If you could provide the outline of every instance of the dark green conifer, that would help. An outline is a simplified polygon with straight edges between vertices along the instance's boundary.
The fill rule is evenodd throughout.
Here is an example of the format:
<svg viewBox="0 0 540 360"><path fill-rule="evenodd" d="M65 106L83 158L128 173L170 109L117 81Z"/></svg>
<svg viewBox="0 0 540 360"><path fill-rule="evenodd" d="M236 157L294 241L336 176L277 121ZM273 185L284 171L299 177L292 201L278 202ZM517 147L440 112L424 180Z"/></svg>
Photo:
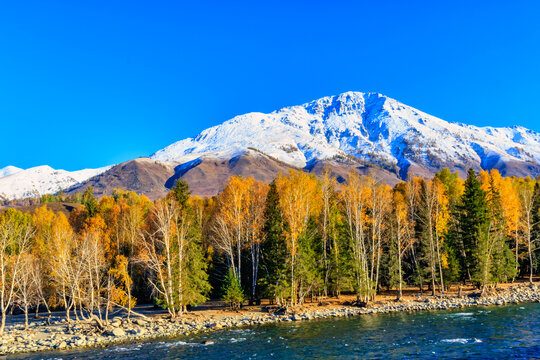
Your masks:
<svg viewBox="0 0 540 360"><path fill-rule="evenodd" d="M89 186L84 192L82 197L82 201L85 208L89 217L94 217L98 212L98 203L94 196L93 191L93 187Z"/></svg>
<svg viewBox="0 0 540 360"><path fill-rule="evenodd" d="M488 220L488 216L486 202L486 194L481 188L481 184L474 170L469 169L467 178L465 182L465 187L458 210L459 224L459 230L460 260L463 271L463 280L472 279L472 273L478 266L477 251L480 239L484 232Z"/></svg>
<svg viewBox="0 0 540 360"><path fill-rule="evenodd" d="M233 271L229 269L222 288L222 300L230 304L231 309L238 309L242 304L245 299L245 295L242 288L239 280Z"/></svg>
<svg viewBox="0 0 540 360"><path fill-rule="evenodd" d="M263 295L271 299L273 301L280 296L277 294L284 292L285 282L288 277L288 266L286 266L287 252L285 237L285 226L279 203L279 195L277 191L275 182L271 182L266 200L265 219L266 219L263 230L265 234L265 240L262 244L261 249L261 275L259 281L262 289Z"/></svg>

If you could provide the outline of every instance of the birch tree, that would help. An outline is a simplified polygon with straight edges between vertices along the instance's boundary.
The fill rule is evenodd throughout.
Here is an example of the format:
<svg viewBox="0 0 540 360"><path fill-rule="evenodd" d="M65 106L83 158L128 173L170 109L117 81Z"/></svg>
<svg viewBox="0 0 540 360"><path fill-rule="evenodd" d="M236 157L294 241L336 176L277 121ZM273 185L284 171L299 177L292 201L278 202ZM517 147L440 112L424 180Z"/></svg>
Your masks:
<svg viewBox="0 0 540 360"><path fill-rule="evenodd" d="M355 276L355 288L358 300L368 302L373 292L372 279L370 275L369 258L368 227L369 219L367 214L372 195L372 189L367 185L365 180L360 178L358 174L351 172L348 176L346 185L341 190L340 195L347 223L349 239L353 257L353 264Z"/></svg>
<svg viewBox="0 0 540 360"><path fill-rule="evenodd" d="M331 175L329 169L326 167L320 180L321 184L321 201L322 203L320 219L320 227L322 246L322 258L324 274L324 295L328 296L328 287L330 271L329 249L331 248L330 239L332 231L332 210L334 199L335 188L337 183L335 179Z"/></svg>
<svg viewBox="0 0 540 360"><path fill-rule="evenodd" d="M50 274L53 285L56 291L56 294L63 305L67 320L70 321L70 312L76 305L76 290L79 285L79 267L75 258L75 250L78 246L74 232L67 219L63 213L57 214L52 227L52 233L50 241L48 242L45 254L46 267L51 270Z"/></svg>
<svg viewBox="0 0 540 360"><path fill-rule="evenodd" d="M151 224L151 230L147 232L140 232L142 250L140 257L152 275L148 279L152 287L155 296L159 301L167 310L172 318L176 317L179 306L175 301L173 281L173 264L175 260L173 252L175 230L174 230L178 216L178 208L177 203L168 199L157 201L151 212L150 218Z"/></svg>
<svg viewBox="0 0 540 360"><path fill-rule="evenodd" d="M29 252L34 231L31 221L31 217L13 209L10 209L0 214L0 311L1 315L0 332L0 336L4 332L8 309L13 305L15 294L23 264L23 258Z"/></svg>
<svg viewBox="0 0 540 360"><path fill-rule="evenodd" d="M432 295L435 295L435 285L437 284L440 292L444 294L444 281L441 251L441 243L447 230L448 216L448 200L445 194L443 185L437 177L432 180L427 180L422 182L421 191L421 205L422 207L417 220L421 226L423 250L425 259L428 265L427 268L431 281L431 287Z"/></svg>
<svg viewBox="0 0 540 360"><path fill-rule="evenodd" d="M251 182L249 189L249 196L248 209L246 219L246 225L247 243L250 250L252 270L251 271L251 290L250 297L252 302L257 299L256 289L258 280L261 251L261 244L264 240L264 232L262 231L265 221L265 212L266 196L268 192L268 185L255 180Z"/></svg>
<svg viewBox="0 0 540 360"><path fill-rule="evenodd" d="M247 233L248 227L246 226L250 208L249 207L251 193L250 189L254 179L237 176L232 176L228 181L218 200L218 211L214 226L215 244L217 250L225 254L228 260L230 267L239 280L241 280L241 267L242 251L247 241Z"/></svg>
<svg viewBox="0 0 540 360"><path fill-rule="evenodd" d="M396 256L398 277L397 296L397 300L401 299L403 295L402 291L403 285L403 259L408 250L413 246L413 240L410 219L408 212L408 205L404 195L401 191L393 191L393 203L392 201L393 208L394 238L396 250Z"/></svg>
<svg viewBox="0 0 540 360"><path fill-rule="evenodd" d="M291 170L287 177L279 174L276 180L276 185L283 217L288 226L286 230L286 236L289 259L291 283L291 304L296 306L297 300L297 280L295 272L296 259L299 245L298 240L307 227L310 217L319 213L320 209L320 191L318 183L315 177L300 171Z"/></svg>
<svg viewBox="0 0 540 360"><path fill-rule="evenodd" d="M392 193L391 189L388 185L376 183L373 179L369 178L369 183L372 189L370 212L371 218L371 248L370 260L371 264L370 277L370 281L373 287L372 292L373 300L379 285L379 277L381 264L382 248L382 243L386 236L386 230L388 230L388 215L390 214L392 201Z"/></svg>
<svg viewBox="0 0 540 360"><path fill-rule="evenodd" d="M142 247L141 259L152 275L149 279L156 297L161 305L167 309L173 320L186 310L186 305L193 305L205 301L209 286L207 281L206 266L199 238L198 227L190 210L188 185L184 182L179 180L173 189L165 199L157 201L151 212L150 219L151 223L150 230L140 234Z"/></svg>
<svg viewBox="0 0 540 360"><path fill-rule="evenodd" d="M29 324L28 320L30 307L39 305L39 299L40 290L39 288L41 284L39 280L40 276L40 269L38 261L31 253L26 253L21 256L21 264L19 273L17 278L15 295L16 301L23 312L25 317L25 329L27 329Z"/></svg>
<svg viewBox="0 0 540 360"><path fill-rule="evenodd" d="M529 264L529 282L533 283L534 261L533 255L534 255L536 239L534 237L534 230L537 225L536 223L537 217L535 211L539 210L535 208L537 201L536 196L538 196L538 185L530 179L526 179L523 184L520 184L519 194L521 202L522 213L521 223L523 230L525 243L527 247L527 252Z"/></svg>

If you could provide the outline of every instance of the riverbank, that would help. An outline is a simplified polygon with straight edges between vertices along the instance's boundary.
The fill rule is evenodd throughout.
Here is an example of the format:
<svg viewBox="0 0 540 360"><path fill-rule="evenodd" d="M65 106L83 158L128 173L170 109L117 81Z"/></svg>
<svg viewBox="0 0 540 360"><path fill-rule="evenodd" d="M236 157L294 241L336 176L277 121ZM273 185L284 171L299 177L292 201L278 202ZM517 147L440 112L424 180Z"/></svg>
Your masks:
<svg viewBox="0 0 540 360"><path fill-rule="evenodd" d="M162 314L130 319L115 316L104 331L99 331L94 322L81 322L69 324L63 319L54 321L48 326L45 321L33 322L28 330L23 330L24 325L7 325L6 332L0 341L0 353L5 354L86 347L105 346L117 343L130 342L139 342L156 338L190 334L197 332L277 322L300 321L322 318L409 311L436 310L443 310L474 306L502 305L529 302L540 302L540 285L506 285L496 292L482 298L475 297L472 292L463 293L461 297L454 293L444 296L411 295L398 302L383 297L365 308L352 307L335 302L324 304L309 304L297 307L293 313L280 315L267 312L265 307L255 307L245 311L235 312L224 310L200 310L188 313L175 323L167 319Z"/></svg>

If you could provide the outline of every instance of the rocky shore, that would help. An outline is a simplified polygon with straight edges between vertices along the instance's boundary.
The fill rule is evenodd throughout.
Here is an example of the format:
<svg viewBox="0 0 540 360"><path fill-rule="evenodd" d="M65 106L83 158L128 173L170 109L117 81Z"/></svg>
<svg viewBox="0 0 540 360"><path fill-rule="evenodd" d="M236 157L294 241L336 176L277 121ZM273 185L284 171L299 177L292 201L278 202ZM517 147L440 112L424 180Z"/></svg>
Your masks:
<svg viewBox="0 0 540 360"><path fill-rule="evenodd" d="M49 350L59 350L80 347L88 347L105 346L116 343L142 341L160 337L184 335L202 331L211 331L219 329L262 324L274 322L300 321L321 318L350 316L366 314L429 310L443 310L474 306L502 305L529 302L540 302L540 285L514 285L501 292L482 297L468 295L461 297L456 296L440 297L422 296L413 300L375 304L363 308L341 305L299 308L292 314L274 314L260 311L228 313L224 316L205 316L203 312L188 315L174 322L159 316L129 319L118 317L112 319L106 329L98 331L95 322L86 322L68 323L65 319L54 321L48 324L44 321L31 323L27 330L20 324L7 326L5 333L0 339L0 354L4 355L16 353Z"/></svg>

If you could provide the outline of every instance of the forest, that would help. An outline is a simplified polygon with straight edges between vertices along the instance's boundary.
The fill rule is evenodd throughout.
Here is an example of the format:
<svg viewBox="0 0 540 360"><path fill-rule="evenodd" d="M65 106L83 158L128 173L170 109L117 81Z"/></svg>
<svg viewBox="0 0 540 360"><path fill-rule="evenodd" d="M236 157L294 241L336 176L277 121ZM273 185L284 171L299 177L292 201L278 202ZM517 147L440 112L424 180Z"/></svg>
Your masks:
<svg viewBox="0 0 540 360"><path fill-rule="evenodd" d="M123 308L131 315L136 304L151 303L164 307L174 320L191 307L212 298L220 298L237 308L247 301L253 304L265 299L281 307L295 306L309 299L354 294L360 304L368 304L381 289L393 289L398 300L405 286L417 286L420 291L432 295L443 294L453 285L474 284L482 294L498 284L524 278L532 282L539 262L537 243L540 233L540 181L530 178L504 177L497 171L468 172L466 180L444 168L431 179L415 178L392 187L353 172L340 184L327 169L320 177L300 171L281 174L270 184L239 176L231 176L220 195L204 199L191 195L187 184L179 179L165 198L153 202L132 192L117 190L111 195L96 199L91 188L76 196L67 197L62 193L41 197L42 205L30 213L11 208L0 212L0 334L4 331L7 316L16 310L24 313L27 320L31 311L64 311L68 322L93 318L106 322L113 307ZM81 203L68 214L48 209L47 203L68 201Z"/></svg>

